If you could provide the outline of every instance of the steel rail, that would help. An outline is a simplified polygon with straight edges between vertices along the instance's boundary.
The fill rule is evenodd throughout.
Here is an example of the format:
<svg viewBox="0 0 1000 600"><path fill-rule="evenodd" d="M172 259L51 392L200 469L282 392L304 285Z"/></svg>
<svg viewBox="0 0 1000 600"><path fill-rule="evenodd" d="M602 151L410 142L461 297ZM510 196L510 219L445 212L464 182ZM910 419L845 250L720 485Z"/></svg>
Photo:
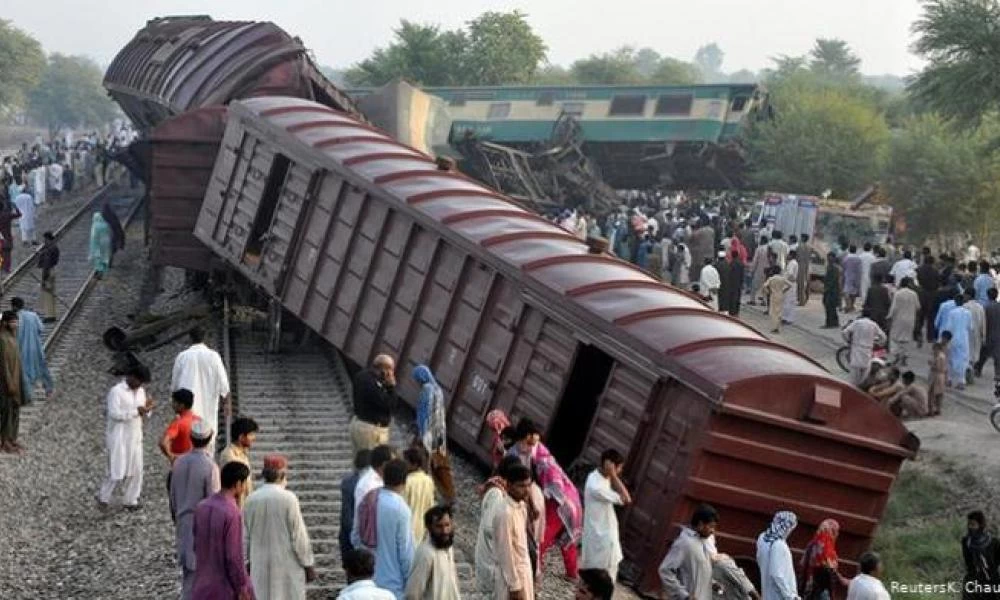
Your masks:
<svg viewBox="0 0 1000 600"><path fill-rule="evenodd" d="M61 239L71 226L85 214L98 199L106 195L111 188L111 184L106 184L98 189L84 204L59 225L53 233L55 240ZM14 282L36 263L41 251L44 246L40 246L18 264L0 283L0 289L5 290L9 289L10 285Z"/></svg>
<svg viewBox="0 0 1000 600"><path fill-rule="evenodd" d="M84 283L79 289L72 300L68 309L54 326L48 338L43 345L43 351L47 354L65 330L66 326L79 311L85 299L96 283L96 271L92 268ZM123 230L127 229L136 215L144 204L144 198L140 198L133 203L122 224Z"/></svg>

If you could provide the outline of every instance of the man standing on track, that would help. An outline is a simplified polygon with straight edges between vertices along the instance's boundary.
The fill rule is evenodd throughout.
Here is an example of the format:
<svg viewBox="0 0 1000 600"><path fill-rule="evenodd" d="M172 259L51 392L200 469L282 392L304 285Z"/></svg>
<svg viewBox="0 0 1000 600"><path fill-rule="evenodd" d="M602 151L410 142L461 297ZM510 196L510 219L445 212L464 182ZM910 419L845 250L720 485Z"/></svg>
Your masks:
<svg viewBox="0 0 1000 600"><path fill-rule="evenodd" d="M252 418L246 417L239 417L231 424L231 442L222 452L219 459L220 468L233 461L242 463L252 470L253 469L249 455L249 451L256 439L256 435L259 430L257 423ZM237 498L238 503L242 507L246 499L253 490L253 476L248 479L242 496Z"/></svg>
<svg viewBox="0 0 1000 600"><path fill-rule="evenodd" d="M218 411L220 398L224 400L226 415L231 413L229 378L225 366L219 354L204 343L204 331L200 328L195 328L190 332L191 346L176 357L173 368L171 390L183 388L191 390L195 396L193 409L196 415L205 420L208 426L214 431L218 431ZM210 453L214 455L215 443L210 444Z"/></svg>
<svg viewBox="0 0 1000 600"><path fill-rule="evenodd" d="M426 511L422 518L427 534L415 551L413 563L405 591L405 600L459 600L460 596L457 571L454 558L453 545L454 538L452 509L448 506L435 506Z"/></svg>
<svg viewBox="0 0 1000 600"><path fill-rule="evenodd" d="M252 600L254 596L252 583L247 572L243 548L243 525L241 513L236 501L250 475L249 469L241 463L231 462L221 469L221 491L200 502L195 511L193 530L196 568L191 600L217 600L221 598L239 600Z"/></svg>
<svg viewBox="0 0 1000 600"><path fill-rule="evenodd" d="M257 600L304 600L306 596L306 584L315 580L316 574L310 540L296 495L287 489L287 459L280 455L265 456L262 476L265 483L247 498L244 509L244 529L247 542L251 577Z"/></svg>
<svg viewBox="0 0 1000 600"><path fill-rule="evenodd" d="M127 509L134 510L139 508L139 496L141 492L143 471L142 420L150 412L154 405L152 397L148 397L142 385L150 380L148 369L140 366L130 368L123 381L112 387L107 396L107 419L106 443L109 456L108 474L99 491L97 499L101 509L107 509L113 493L120 484L124 487L124 504Z"/></svg>
<svg viewBox="0 0 1000 600"><path fill-rule="evenodd" d="M188 431L188 444L193 448L174 461L169 484L169 499L171 512L175 525L175 538L176 550L182 573L182 589L181 600L190 600L195 578L194 519L196 508L200 502L220 491L220 472L206 449L214 434L200 419L192 425Z"/></svg>
<svg viewBox="0 0 1000 600"><path fill-rule="evenodd" d="M12 309L18 316L17 340L22 369L22 378L23 394L26 405L31 402L34 385L41 379L47 399L52 399L54 386L47 365L42 338L43 325L37 314L24 308L24 300L15 296L11 301Z"/></svg>
<svg viewBox="0 0 1000 600"><path fill-rule="evenodd" d="M12 311L5 311L0 318L0 376L0 451L19 454L25 449L18 441L20 407L24 404L24 390L22 382L22 369L16 336L17 324L17 314Z"/></svg>
<svg viewBox="0 0 1000 600"><path fill-rule="evenodd" d="M175 464L176 459L190 451L193 445L191 439L192 425L200 420L191 409L193 402L193 394L187 389L178 389L171 393L171 402L176 416L167 427L159 444L160 450L168 459L171 465Z"/></svg>
<svg viewBox="0 0 1000 600"><path fill-rule="evenodd" d="M386 354L379 354L373 361L371 368L360 371L355 377L353 383L353 401L354 415L350 423L350 432L354 452L363 449L371 449L389 442L389 428L397 400L395 392L395 360Z"/></svg>
<svg viewBox="0 0 1000 600"><path fill-rule="evenodd" d="M37 265L41 270L40 293L40 305L43 323L51 323L57 321L56 290L56 280L54 269L58 264L60 256L60 252L52 232L46 231L43 235L44 243L39 253ZM5 258L4 267L8 266Z"/></svg>
<svg viewBox="0 0 1000 600"><path fill-rule="evenodd" d="M505 483L506 493L503 504L494 516L492 527L497 567L493 597L499 600L534 600L534 568L528 546L528 512L526 504L531 484L531 472L528 467L522 464L515 464L509 466L502 474Z"/></svg>
<svg viewBox="0 0 1000 600"><path fill-rule="evenodd" d="M404 490L408 467L404 460L394 459L384 467L384 487L373 490L364 497L357 512L356 522L361 544L374 551L376 560L375 581L378 586L393 592L398 600L403 600L405 587L412 567L414 552L411 518L412 514L402 495Z"/></svg>
<svg viewBox="0 0 1000 600"><path fill-rule="evenodd" d="M631 496L620 479L624 458L618 450L610 449L602 453L600 467L591 472L586 481L584 492L584 523L580 569L598 569L606 571L614 582L617 577L618 568L623 556L619 534L619 526L614 507L631 504Z"/></svg>
<svg viewBox="0 0 1000 600"><path fill-rule="evenodd" d="M33 244L38 244L35 240L35 219L36 207L32 196L26 191L22 191L14 200L14 204L17 210L21 215L18 221L18 224L21 234L22 243L26 246ZM10 240L12 245L14 240Z"/></svg>

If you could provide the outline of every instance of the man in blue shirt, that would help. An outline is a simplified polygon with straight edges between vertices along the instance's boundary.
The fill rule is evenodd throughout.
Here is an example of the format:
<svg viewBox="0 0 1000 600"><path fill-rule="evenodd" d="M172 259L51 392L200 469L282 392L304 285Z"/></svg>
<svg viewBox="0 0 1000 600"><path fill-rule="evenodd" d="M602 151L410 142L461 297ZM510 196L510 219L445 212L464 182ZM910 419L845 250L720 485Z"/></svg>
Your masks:
<svg viewBox="0 0 1000 600"><path fill-rule="evenodd" d="M975 292L975 298L977 302L985 308L989 304L988 289L996 287L994 279L990 273L990 264L986 261L980 261L979 266L980 273L975 279L973 285Z"/></svg>
<svg viewBox="0 0 1000 600"><path fill-rule="evenodd" d="M410 509L402 495L405 485L408 468L406 461L395 459L385 465L383 477L384 487L370 491L362 501L356 516L362 544L375 553L375 572L374 580L378 587L391 591L398 600L404 600L404 592L413 561L414 549Z"/></svg>

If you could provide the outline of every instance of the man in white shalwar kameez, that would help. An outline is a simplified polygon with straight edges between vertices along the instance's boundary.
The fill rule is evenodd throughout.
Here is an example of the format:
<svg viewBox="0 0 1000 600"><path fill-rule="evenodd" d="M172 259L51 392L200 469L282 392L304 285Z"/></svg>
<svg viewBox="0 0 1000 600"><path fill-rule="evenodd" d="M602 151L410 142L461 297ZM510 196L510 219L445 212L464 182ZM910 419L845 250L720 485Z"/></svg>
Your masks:
<svg viewBox="0 0 1000 600"><path fill-rule="evenodd" d="M404 592L405 600L459 600L461 595L453 548L454 534L454 527L451 507L444 505L438 505L429 509L422 517L427 534L415 551L413 562Z"/></svg>
<svg viewBox="0 0 1000 600"><path fill-rule="evenodd" d="M218 431L219 398L225 399L227 415L230 409L229 400L230 389L227 372L220 355L204 343L204 333L199 327L190 332L192 345L177 356L173 365L171 391L183 388L193 391L194 397L193 412L199 417L214 431ZM209 447L210 454L214 455L215 439Z"/></svg>
<svg viewBox="0 0 1000 600"><path fill-rule="evenodd" d="M787 279L794 290L797 284L799 272L799 264L797 258L797 252L793 250L789 252L785 267L782 275ZM782 311L782 320L791 324L794 320L794 314L797 304L797 296L793 293L789 292L784 295Z"/></svg>
<svg viewBox="0 0 1000 600"><path fill-rule="evenodd" d="M27 191L23 191L15 197L14 204L21 215L18 221L18 225L21 235L22 243L27 245L35 242L35 222L36 206L31 195ZM11 244L14 241L10 240Z"/></svg>
<svg viewBox="0 0 1000 600"><path fill-rule="evenodd" d="M978 364L982 347L983 347L986 336L986 315L985 310L979 302L974 301L975 293L973 289L965 290L966 301L963 305L969 312L971 316L971 327L969 337L969 346L970 364L974 365Z"/></svg>
<svg viewBox="0 0 1000 600"><path fill-rule="evenodd" d="M123 503L126 508L135 509L139 507L139 497L141 492L143 468L142 421L153 407L153 399L146 395L143 384L149 380L148 370L143 367L133 367L121 382L111 388L106 399L107 414L106 445L109 457L107 476L98 493L97 500L102 508L107 508L114 492L120 484L123 488Z"/></svg>
<svg viewBox="0 0 1000 600"><path fill-rule="evenodd" d="M912 278L905 277L900 280L898 289L893 296L887 318L889 322L889 336L893 353L900 365L905 365L907 361L909 348L914 336L914 328L920 308L920 301L917 292L912 289Z"/></svg>
<svg viewBox="0 0 1000 600"><path fill-rule="evenodd" d="M756 550L756 557L761 576L761 600L797 600L799 597L797 588L795 571L791 553L786 540L797 525L797 517L793 512L783 511L775 514L771 524L757 539Z"/></svg>
<svg viewBox="0 0 1000 600"><path fill-rule="evenodd" d="M39 166L31 171L31 185L34 198L34 203L39 206L45 204L46 200L47 176L47 169L43 166Z"/></svg>
<svg viewBox="0 0 1000 600"><path fill-rule="evenodd" d="M721 285L721 278L717 269L712 263L712 258L706 258L699 277L699 293L704 298L708 298L708 302L713 310L718 310L718 296Z"/></svg>
<svg viewBox="0 0 1000 600"><path fill-rule="evenodd" d="M890 600L890 595L879 578L882 570L881 558L875 552L867 552L859 558L860 573L850 581L847 594L847 600Z"/></svg>
<svg viewBox="0 0 1000 600"><path fill-rule="evenodd" d="M625 458L615 450L607 450L602 454L600 467L591 472L586 481L584 493L584 515L582 547L579 569L598 569L606 571L614 582L617 578L618 568L623 556L619 533L619 525L614 507L631 503L631 498L620 477Z"/></svg>
<svg viewBox="0 0 1000 600"><path fill-rule="evenodd" d="M281 455L270 455L264 458L263 478L265 483L247 498L243 511L244 540L248 547L247 555L250 565L250 573L257 600L304 600L306 596L306 583L313 581L316 577L310 539L302 516L298 499L294 493L286 489L287 473L287 460Z"/></svg>
<svg viewBox="0 0 1000 600"><path fill-rule="evenodd" d="M886 335L881 329L870 317L869 309L865 308L862 312L862 317L853 321L842 329L843 338L850 346L849 366L851 381L854 385L860 385L868 376L870 369L875 345L884 345L886 341Z"/></svg>

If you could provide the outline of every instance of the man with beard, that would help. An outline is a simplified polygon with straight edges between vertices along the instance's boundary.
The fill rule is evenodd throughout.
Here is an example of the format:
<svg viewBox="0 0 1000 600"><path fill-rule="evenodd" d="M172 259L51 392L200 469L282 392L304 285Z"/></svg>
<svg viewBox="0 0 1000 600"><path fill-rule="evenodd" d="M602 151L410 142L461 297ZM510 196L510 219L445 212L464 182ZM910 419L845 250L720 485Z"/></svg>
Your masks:
<svg viewBox="0 0 1000 600"><path fill-rule="evenodd" d="M453 517L451 508L446 505L438 505L431 508L424 513L423 519L427 534L414 553L413 563L405 591L405 600L456 600L460 598L457 572L453 552Z"/></svg>
<svg viewBox="0 0 1000 600"><path fill-rule="evenodd" d="M659 574L663 587L669 598L682 598L694 600L711 600L713 596L711 550L707 541L714 535L719 516L713 507L703 504L696 509L691 519L691 528L684 527L674 542L659 568Z"/></svg>
<svg viewBox="0 0 1000 600"><path fill-rule="evenodd" d="M963 599L986 598L992 598L997 596L988 590L977 590L977 586L995 586L1000 585L1000 540L993 538L986 528L986 519L983 512L978 510L968 513L967 518L967 535L961 539L962 551L966 571L963 588Z"/></svg>

